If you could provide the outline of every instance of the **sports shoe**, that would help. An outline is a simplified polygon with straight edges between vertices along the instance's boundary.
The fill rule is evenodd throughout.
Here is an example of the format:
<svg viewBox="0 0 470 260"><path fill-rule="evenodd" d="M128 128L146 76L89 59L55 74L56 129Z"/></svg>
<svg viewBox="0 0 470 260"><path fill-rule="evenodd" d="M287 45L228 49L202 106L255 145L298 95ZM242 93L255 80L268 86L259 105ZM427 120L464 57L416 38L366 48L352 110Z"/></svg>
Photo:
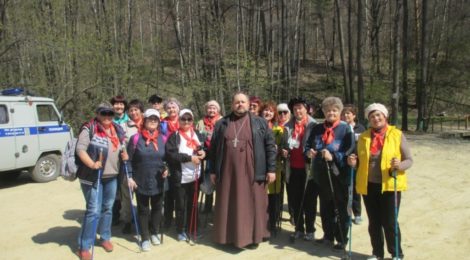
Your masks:
<svg viewBox="0 0 470 260"><path fill-rule="evenodd" d="M353 221L353 223L357 225L361 224L362 220L362 217L360 216L356 216Z"/></svg>
<svg viewBox="0 0 470 260"><path fill-rule="evenodd" d="M373 255L369 257L365 260L383 260L383 258L382 257L378 257L374 255Z"/></svg>
<svg viewBox="0 0 470 260"><path fill-rule="evenodd" d="M177 235L179 236L177 237L178 241L187 241L188 239L188 238L185 232L183 232Z"/></svg>
<svg viewBox="0 0 470 260"><path fill-rule="evenodd" d="M143 251L147 252L151 250L151 244L149 240L144 240L141 245L142 251Z"/></svg>
<svg viewBox="0 0 470 260"><path fill-rule="evenodd" d="M291 234L291 238L293 239L297 239L302 238L304 237L304 233L299 231L294 232L296 233Z"/></svg>
<svg viewBox="0 0 470 260"><path fill-rule="evenodd" d="M103 241L101 242L101 246L103 247L106 252L112 252L113 250L113 244L108 240Z"/></svg>
<svg viewBox="0 0 470 260"><path fill-rule="evenodd" d="M392 260L401 260L401 258L397 257L393 257Z"/></svg>
<svg viewBox="0 0 470 260"><path fill-rule="evenodd" d="M311 233L306 233L304 237L304 240L307 241L313 241L314 239L314 234L313 232Z"/></svg>
<svg viewBox="0 0 470 260"><path fill-rule="evenodd" d="M333 250L341 251L345 249L345 245L341 243L338 243L333 246Z"/></svg>
<svg viewBox="0 0 470 260"><path fill-rule="evenodd" d="M157 235L151 235L150 239L152 244L155 245L160 245L161 243L160 237Z"/></svg>
<svg viewBox="0 0 470 260"><path fill-rule="evenodd" d="M315 240L315 243L320 244L327 246L331 246L333 245L333 241L329 240L325 238L323 238Z"/></svg>
<svg viewBox="0 0 470 260"><path fill-rule="evenodd" d="M81 250L77 252L78 257L82 260L91 260L92 258L92 256L89 250Z"/></svg>

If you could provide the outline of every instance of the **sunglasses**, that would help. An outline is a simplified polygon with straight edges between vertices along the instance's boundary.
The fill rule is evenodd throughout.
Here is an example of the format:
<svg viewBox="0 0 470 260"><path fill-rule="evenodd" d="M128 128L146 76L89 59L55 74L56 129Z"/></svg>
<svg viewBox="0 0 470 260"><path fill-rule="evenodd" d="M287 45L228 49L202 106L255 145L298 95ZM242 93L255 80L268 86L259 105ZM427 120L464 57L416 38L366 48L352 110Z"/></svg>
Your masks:
<svg viewBox="0 0 470 260"><path fill-rule="evenodd" d="M288 114L288 111L280 111L277 113L281 115L282 114Z"/></svg>
<svg viewBox="0 0 470 260"><path fill-rule="evenodd" d="M194 120L191 118L180 118L180 121L183 122L191 122Z"/></svg>
<svg viewBox="0 0 470 260"><path fill-rule="evenodd" d="M101 111L100 114L102 116L106 116L110 117L114 116L114 112L112 111Z"/></svg>

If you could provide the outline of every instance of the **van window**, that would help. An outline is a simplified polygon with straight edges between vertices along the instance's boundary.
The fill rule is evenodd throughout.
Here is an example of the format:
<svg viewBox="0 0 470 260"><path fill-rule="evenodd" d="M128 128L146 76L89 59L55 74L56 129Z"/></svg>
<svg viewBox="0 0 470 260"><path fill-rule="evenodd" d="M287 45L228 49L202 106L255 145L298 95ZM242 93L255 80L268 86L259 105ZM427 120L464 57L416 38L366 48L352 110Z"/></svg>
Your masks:
<svg viewBox="0 0 470 260"><path fill-rule="evenodd" d="M7 107L4 105L0 105L0 124L5 124L9 122L8 115Z"/></svg>
<svg viewBox="0 0 470 260"><path fill-rule="evenodd" d="M37 106L38 120L41 122L54 121L58 121L59 119L59 117L56 112L52 105L39 105Z"/></svg>

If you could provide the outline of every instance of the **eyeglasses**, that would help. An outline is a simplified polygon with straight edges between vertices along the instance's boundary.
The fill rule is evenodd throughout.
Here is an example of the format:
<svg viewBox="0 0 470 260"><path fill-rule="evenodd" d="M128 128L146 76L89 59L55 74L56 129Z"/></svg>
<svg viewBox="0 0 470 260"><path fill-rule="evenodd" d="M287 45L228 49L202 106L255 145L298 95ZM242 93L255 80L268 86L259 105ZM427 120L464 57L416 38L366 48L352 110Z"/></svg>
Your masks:
<svg viewBox="0 0 470 260"><path fill-rule="evenodd" d="M180 118L180 121L183 122L191 122L194 120L191 118Z"/></svg>
<svg viewBox="0 0 470 260"><path fill-rule="evenodd" d="M111 117L114 116L114 112L112 111L101 111L99 114L102 116L107 116Z"/></svg>
<svg viewBox="0 0 470 260"><path fill-rule="evenodd" d="M150 117L146 119L147 121L156 123L157 121L158 123L159 119L155 117Z"/></svg>
<svg viewBox="0 0 470 260"><path fill-rule="evenodd" d="M288 111L278 111L278 113L279 115L284 114L288 114Z"/></svg>

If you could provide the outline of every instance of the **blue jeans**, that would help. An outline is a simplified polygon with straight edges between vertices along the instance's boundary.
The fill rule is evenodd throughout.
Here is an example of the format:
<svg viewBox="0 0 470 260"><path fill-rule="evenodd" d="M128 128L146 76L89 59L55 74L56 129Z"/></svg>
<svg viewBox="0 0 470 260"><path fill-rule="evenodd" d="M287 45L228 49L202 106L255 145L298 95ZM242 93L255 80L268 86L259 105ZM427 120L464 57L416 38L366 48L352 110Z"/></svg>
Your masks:
<svg viewBox="0 0 470 260"><path fill-rule="evenodd" d="M117 186L117 179L115 176L114 178L104 179L101 180L98 188L96 183L89 185L81 183L81 187L86 203L86 210L81 229L78 239L78 243L80 250L89 250L94 242L95 228L97 229L101 239L105 241L110 240L111 236L112 210L115 198ZM99 223L95 223L95 221L99 221Z"/></svg>

